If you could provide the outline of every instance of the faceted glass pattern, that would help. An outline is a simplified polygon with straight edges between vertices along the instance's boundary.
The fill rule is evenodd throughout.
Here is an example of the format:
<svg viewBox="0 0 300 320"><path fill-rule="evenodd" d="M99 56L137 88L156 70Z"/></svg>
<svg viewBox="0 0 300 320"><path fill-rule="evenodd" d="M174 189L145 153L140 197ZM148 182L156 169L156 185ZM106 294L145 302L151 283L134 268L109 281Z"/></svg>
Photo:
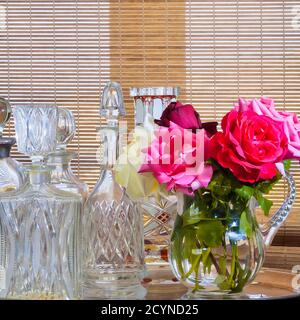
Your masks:
<svg viewBox="0 0 300 320"><path fill-rule="evenodd" d="M135 298L145 292L139 283L144 274L144 259L143 226L142 216L137 210L136 204L129 199L123 189L114 180L113 173L109 170L105 170L98 183L87 201L84 218L85 242L84 290L84 294L85 298L127 298Z"/></svg>
<svg viewBox="0 0 300 320"><path fill-rule="evenodd" d="M147 198L140 203L144 218L145 242L146 263L158 263L165 264L168 260L168 247L170 239L170 236L173 225L173 220L176 215L176 197L171 195L161 194ZM130 93L134 100L135 114L135 125L143 127L149 114L154 119L159 119L166 108L171 102L176 101L180 91L180 87L148 87L146 88L131 88Z"/></svg>
<svg viewBox="0 0 300 320"><path fill-rule="evenodd" d="M19 189L24 183L25 181L25 175L22 169L22 165L13 159L9 157L5 157L7 158L0 158L0 193Z"/></svg>
<svg viewBox="0 0 300 320"><path fill-rule="evenodd" d="M17 138L18 151L32 157L32 159L37 158L42 158L49 153L54 151L56 147L56 137L58 118L58 111L55 106L41 105L18 105L13 107L13 115L15 120L16 140Z"/></svg>
<svg viewBox="0 0 300 320"><path fill-rule="evenodd" d="M152 196L140 202L140 207L142 210L144 221L145 250L145 258L147 263L168 263L168 247L170 243L170 237L177 209L177 198L176 196L160 194L159 198Z"/></svg>
<svg viewBox="0 0 300 320"><path fill-rule="evenodd" d="M110 161L113 155L117 155L118 148L117 143L119 139L118 122L119 118L125 114L124 103L120 84L110 81L104 88L101 101L100 113L107 121L107 125L103 126L100 133L103 137L104 152L106 161L99 179L88 199L85 207L84 218L84 276L83 297L89 299L132 299L143 298L146 291L141 284L141 280L144 275L144 248L142 215L137 209L136 203L130 200L125 189L116 182Z"/></svg>
<svg viewBox="0 0 300 320"><path fill-rule="evenodd" d="M0 281L0 297L4 298L25 299L76 299L80 297L79 281L81 274L81 252L80 248L81 242L81 214L82 206L81 197L73 194L60 191L45 182L43 177L44 173L31 172L31 181L18 191L10 194L0 195L0 268L2 281Z"/></svg>

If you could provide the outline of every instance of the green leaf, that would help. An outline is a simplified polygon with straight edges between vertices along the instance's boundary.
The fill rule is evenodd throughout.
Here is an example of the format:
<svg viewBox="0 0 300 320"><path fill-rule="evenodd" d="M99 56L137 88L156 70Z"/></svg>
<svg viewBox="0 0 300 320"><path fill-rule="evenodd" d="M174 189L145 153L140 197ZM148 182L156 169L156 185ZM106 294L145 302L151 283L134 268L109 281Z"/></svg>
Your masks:
<svg viewBox="0 0 300 320"><path fill-rule="evenodd" d="M175 240L176 236L177 238L178 236L181 232L183 221L183 220L182 216L178 215L177 215L174 223L174 227L171 237L171 241Z"/></svg>
<svg viewBox="0 0 300 320"><path fill-rule="evenodd" d="M197 207L194 202L190 207L186 209L182 216L183 222L183 226L186 226L196 224L201 220L202 216L201 212L200 212L198 207Z"/></svg>
<svg viewBox="0 0 300 320"><path fill-rule="evenodd" d="M205 245L208 247L217 247L221 245L222 243L223 236L225 229L223 225L220 221L216 220L211 220L209 221L201 221L198 225L197 235L199 240Z"/></svg>
<svg viewBox="0 0 300 320"><path fill-rule="evenodd" d="M197 241L195 233L195 231L190 229L185 229L185 227L183 232L184 236L184 240L182 248L182 253L183 259L188 259L191 257L193 249L197 249Z"/></svg>
<svg viewBox="0 0 300 320"><path fill-rule="evenodd" d="M240 230L249 238L253 237L252 236L252 224L248 219L247 214L248 213L244 211L241 216L240 221Z"/></svg>
<svg viewBox="0 0 300 320"><path fill-rule="evenodd" d="M272 189L275 184L281 179L282 175L278 173L278 174L273 177L272 179L266 180L261 181L255 184L255 188L264 194L268 194Z"/></svg>
<svg viewBox="0 0 300 320"><path fill-rule="evenodd" d="M219 275L215 278L214 282L218 285L222 283L227 280L227 277L224 275Z"/></svg>
<svg viewBox="0 0 300 320"><path fill-rule="evenodd" d="M273 204L274 203L270 200L269 200L263 196L262 192L256 190L255 195L255 197L260 206L264 212L264 215L267 216L269 215L269 212Z"/></svg>
<svg viewBox="0 0 300 320"><path fill-rule="evenodd" d="M210 256L211 248L202 248L202 261L203 265L204 269L203 267L203 272L206 273L206 272L209 273L210 271L211 265L211 261Z"/></svg>
<svg viewBox="0 0 300 320"><path fill-rule="evenodd" d="M254 192L254 188L253 188L249 186L244 185L243 187L235 190L235 193L240 197L244 199L248 200L253 196Z"/></svg>
<svg viewBox="0 0 300 320"><path fill-rule="evenodd" d="M289 171L291 166L291 161L292 160L288 159L283 161L284 165L284 169L287 171Z"/></svg>
<svg viewBox="0 0 300 320"><path fill-rule="evenodd" d="M226 257L222 256L219 258L219 262L220 274L225 275L226 273L227 265L227 261Z"/></svg>
<svg viewBox="0 0 300 320"><path fill-rule="evenodd" d="M230 283L227 278L226 276L222 275L218 275L214 281L218 286L221 290L229 290L231 287Z"/></svg>

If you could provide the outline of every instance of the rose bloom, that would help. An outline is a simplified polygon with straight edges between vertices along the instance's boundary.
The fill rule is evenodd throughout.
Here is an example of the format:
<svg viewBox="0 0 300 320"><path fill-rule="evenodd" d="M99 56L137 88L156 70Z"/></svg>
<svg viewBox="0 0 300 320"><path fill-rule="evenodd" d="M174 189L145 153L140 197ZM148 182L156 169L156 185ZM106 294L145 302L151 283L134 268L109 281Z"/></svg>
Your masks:
<svg viewBox="0 0 300 320"><path fill-rule="evenodd" d="M288 141L284 131L284 127L283 123L276 121L265 115L260 115L250 110L240 112L236 110L232 110L222 119L222 128L223 132L219 132L214 135L210 141L209 156L217 161L221 166L230 170L237 179L243 182L253 183L262 180L274 178L277 172L276 163L281 161L285 158L287 151Z"/></svg>
<svg viewBox="0 0 300 320"><path fill-rule="evenodd" d="M300 160L300 124L296 114L287 112L279 112L275 109L275 105L273 99L266 97L262 97L259 99L254 99L250 101L240 98L238 104L236 104L235 109L238 111L243 111L250 110L254 112L259 115L267 116L271 118L275 121L283 124L284 132L288 140L288 150L285 156L285 159L296 159Z"/></svg>
<svg viewBox="0 0 300 320"><path fill-rule="evenodd" d="M170 121L185 129L205 129L208 136L210 136L217 132L217 122L210 122L202 123L199 115L192 105L188 104L184 105L180 102L171 102L168 106L164 111L160 119L154 122L160 126L166 127L170 127Z"/></svg>
<svg viewBox="0 0 300 320"><path fill-rule="evenodd" d="M156 132L156 136L149 147L145 151L145 162L141 167L139 172L151 172L161 185L165 183L168 191L172 189L192 196L195 189L207 186L211 179L213 172L212 166L204 164L204 153L199 156L199 152L204 151L204 144L209 140L204 130L197 130L197 133L189 131L191 139L187 142L184 135L186 130L180 127L174 123L170 121L170 127L159 127ZM203 159L200 161L201 156Z"/></svg>

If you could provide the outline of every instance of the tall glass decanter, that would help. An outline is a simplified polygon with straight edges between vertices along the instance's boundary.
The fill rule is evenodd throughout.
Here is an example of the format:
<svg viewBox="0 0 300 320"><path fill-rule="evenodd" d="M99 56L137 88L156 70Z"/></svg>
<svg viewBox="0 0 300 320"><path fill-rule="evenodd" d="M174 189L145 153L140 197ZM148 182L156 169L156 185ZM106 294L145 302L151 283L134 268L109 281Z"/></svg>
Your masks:
<svg viewBox="0 0 300 320"><path fill-rule="evenodd" d="M163 192L158 192L158 194L154 194L140 201L140 207L143 213L144 225L145 249L145 260L147 264L168 264L168 249L170 241L170 237L177 210L177 199L175 195L171 195ZM136 127L147 127L148 118L155 119L159 119L167 106L172 102L176 101L180 91L179 87L148 87L146 88L131 88L130 93L134 100L135 114L135 123Z"/></svg>
<svg viewBox="0 0 300 320"><path fill-rule="evenodd" d="M0 297L4 298L25 299L75 299L80 298L81 256L81 236L82 196L62 191L51 185L51 169L43 164L44 157L55 150L58 113L57 108L52 106L28 105L26 106L15 106L13 110L17 140L18 150L30 156L33 163L28 167L29 181L18 191L0 195L0 220L4 233L4 241L0 243L0 264L1 276Z"/></svg>
<svg viewBox="0 0 300 320"><path fill-rule="evenodd" d="M117 155L119 137L118 133L119 127L119 117L125 114L121 89L117 83L111 82L105 86L103 92L100 113L106 120L106 124L100 128L100 136L102 140L104 164L99 180L88 198L84 215L85 243L84 283L83 294L85 299L134 299L143 298L146 291L140 284L144 274L143 220L142 216L137 210L136 204L128 197L124 188L119 185L115 180L113 168L113 163Z"/></svg>
<svg viewBox="0 0 300 320"><path fill-rule="evenodd" d="M10 152L11 148L16 142L15 138L3 137L2 135L4 128L10 117L11 113L11 108L10 103L6 100L0 97L0 193L19 189L23 185L25 181L25 176L24 172L23 167L20 163L10 157Z"/></svg>
<svg viewBox="0 0 300 320"><path fill-rule="evenodd" d="M71 160L77 156L77 154L73 152L67 151L67 144L72 140L74 136L76 131L76 127L75 120L71 111L67 109L63 108L58 108L58 117L57 136L57 146L55 152L50 153L47 158L47 164L52 167L51 176L51 183L56 187L61 190L81 194L85 202L88 195L88 185L80 180L73 172L71 168Z"/></svg>

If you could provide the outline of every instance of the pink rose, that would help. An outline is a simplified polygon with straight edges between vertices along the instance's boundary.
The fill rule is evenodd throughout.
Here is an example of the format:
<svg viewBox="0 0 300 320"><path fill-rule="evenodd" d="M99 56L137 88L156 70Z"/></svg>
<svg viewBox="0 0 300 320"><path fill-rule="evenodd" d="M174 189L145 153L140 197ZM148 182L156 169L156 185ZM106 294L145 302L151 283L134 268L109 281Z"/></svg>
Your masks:
<svg viewBox="0 0 300 320"><path fill-rule="evenodd" d="M204 145L208 140L204 130L197 130L197 133L189 131L190 139L186 139L187 131L170 121L170 127L159 127L156 132L156 136L150 146L145 151L145 164L142 165L139 172L152 172L160 184L166 184L168 190L174 189L181 192L192 195L194 190L202 187L206 187L210 181L213 173L212 166L204 164ZM200 156L197 153L202 146L203 152Z"/></svg>
<svg viewBox="0 0 300 320"><path fill-rule="evenodd" d="M276 121L265 115L259 115L251 110L244 111L241 107L241 112L233 110L226 115L222 121L222 128L223 132L219 132L212 137L210 145L209 156L214 159L223 167L229 169L239 181L253 183L262 180L273 178L277 172L276 163L282 161L285 157L287 150L287 139L284 132L283 123Z"/></svg>
<svg viewBox="0 0 300 320"><path fill-rule="evenodd" d="M250 101L240 98L238 104L236 104L235 109L238 111L243 111L250 110L254 112L259 115L263 115L269 117L275 121L280 123L283 125L284 131L288 141L288 150L285 156L285 159L296 159L300 160L300 124L297 117L295 113L284 112L280 112L276 111L275 106L273 99L266 97L262 97L259 99L254 99Z"/></svg>

